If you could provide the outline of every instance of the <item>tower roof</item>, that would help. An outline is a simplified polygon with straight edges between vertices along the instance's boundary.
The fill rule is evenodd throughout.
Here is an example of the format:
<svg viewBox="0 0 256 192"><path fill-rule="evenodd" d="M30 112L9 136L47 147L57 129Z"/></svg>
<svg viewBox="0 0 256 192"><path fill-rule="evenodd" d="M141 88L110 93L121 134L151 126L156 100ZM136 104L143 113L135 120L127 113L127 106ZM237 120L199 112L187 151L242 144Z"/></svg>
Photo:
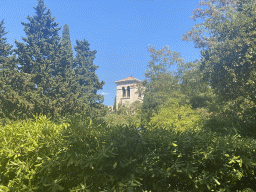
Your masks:
<svg viewBox="0 0 256 192"><path fill-rule="evenodd" d="M132 76L131 76L129 77L128 77L124 79L116 81L114 82L116 83L126 81L133 81L131 80L142 81L138 79L137 79Z"/></svg>

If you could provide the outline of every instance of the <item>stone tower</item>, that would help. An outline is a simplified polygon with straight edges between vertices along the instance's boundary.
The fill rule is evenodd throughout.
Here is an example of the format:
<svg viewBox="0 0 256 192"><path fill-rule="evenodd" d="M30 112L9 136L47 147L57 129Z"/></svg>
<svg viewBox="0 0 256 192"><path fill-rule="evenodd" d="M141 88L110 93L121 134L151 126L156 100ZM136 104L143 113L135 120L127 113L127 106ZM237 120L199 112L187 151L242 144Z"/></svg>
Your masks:
<svg viewBox="0 0 256 192"><path fill-rule="evenodd" d="M118 109L118 107L119 103L124 104L125 104L128 102L130 104L137 100L141 102L142 102L143 98L143 96L141 92L138 92L138 89L137 84L141 83L142 81L130 76L130 77L117 81L114 82L117 84L116 104L116 109Z"/></svg>

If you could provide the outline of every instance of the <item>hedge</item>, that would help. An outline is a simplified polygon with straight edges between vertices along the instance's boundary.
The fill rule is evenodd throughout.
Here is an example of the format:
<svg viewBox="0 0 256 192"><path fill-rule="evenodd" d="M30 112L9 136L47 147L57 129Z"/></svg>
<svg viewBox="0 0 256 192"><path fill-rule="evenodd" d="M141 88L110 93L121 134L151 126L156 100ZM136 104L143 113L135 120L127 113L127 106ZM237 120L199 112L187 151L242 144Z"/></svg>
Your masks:
<svg viewBox="0 0 256 192"><path fill-rule="evenodd" d="M145 130L139 130L134 126L108 126L104 121L92 120L83 116L73 117L59 124L52 122L43 115L34 120L22 121L17 121L0 128L0 191L16 191L20 192L27 191L91 191L95 192L100 191L188 191L196 192L203 191L248 191L256 190L256 157L255 153L256 147L256 139L244 138L239 135L223 135L205 130L180 132L158 128L149 128Z"/></svg>

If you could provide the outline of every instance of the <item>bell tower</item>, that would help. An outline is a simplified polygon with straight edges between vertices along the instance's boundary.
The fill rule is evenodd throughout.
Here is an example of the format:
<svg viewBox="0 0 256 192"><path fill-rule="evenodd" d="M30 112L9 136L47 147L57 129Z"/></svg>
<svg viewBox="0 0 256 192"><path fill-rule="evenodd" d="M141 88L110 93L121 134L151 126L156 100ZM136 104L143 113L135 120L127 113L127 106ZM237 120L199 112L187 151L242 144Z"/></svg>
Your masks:
<svg viewBox="0 0 256 192"><path fill-rule="evenodd" d="M114 82L117 84L116 104L116 109L118 109L118 107L119 103L124 104L125 104L128 102L130 104L137 100L141 102L142 102L143 98L143 96L141 92L138 92L138 84L142 83L142 81L130 76L130 77L117 81Z"/></svg>

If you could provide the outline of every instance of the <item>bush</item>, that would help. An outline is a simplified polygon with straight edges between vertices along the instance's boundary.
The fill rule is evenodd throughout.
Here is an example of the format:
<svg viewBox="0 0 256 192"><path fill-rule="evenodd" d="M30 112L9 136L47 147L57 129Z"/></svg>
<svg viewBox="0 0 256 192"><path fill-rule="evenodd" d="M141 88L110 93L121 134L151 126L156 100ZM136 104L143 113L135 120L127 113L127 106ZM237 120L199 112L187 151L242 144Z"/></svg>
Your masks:
<svg viewBox="0 0 256 192"><path fill-rule="evenodd" d="M255 115L256 111L256 107L255 103L246 98L242 97L226 102L222 102L218 101L217 102L212 104L210 111L212 111L211 115L208 117L210 117L206 122L205 126L211 129L212 131L224 134L228 134L236 132L240 134L243 137L250 137L255 139L256 137L256 119Z"/></svg>
<svg viewBox="0 0 256 192"><path fill-rule="evenodd" d="M228 135L224 136L208 131L189 131L179 132L162 128L149 127L145 130L139 130L134 126L109 126L102 121L90 119L84 116L76 116L59 125L52 123L42 116L35 121L19 122L3 127L0 132L3 139L0 144L0 164L1 176L0 191L73 191L153 191L242 191L248 188L255 190L256 179L255 174L256 168L255 159L256 141L251 138L243 138L238 135Z"/></svg>
<svg viewBox="0 0 256 192"><path fill-rule="evenodd" d="M0 183L0 191L35 191L44 189L42 180L43 176L42 172L43 164L57 154L62 148L62 142L63 138L61 135L61 130L67 126L67 124L56 124L50 121L44 116L39 116L35 120L23 121L16 121L1 127L0 130L0 174L1 178Z"/></svg>
<svg viewBox="0 0 256 192"><path fill-rule="evenodd" d="M200 116L199 112L191 108L191 106L181 101L181 99L175 98L169 98L169 99L160 110L156 113L154 113L152 118L151 119L150 123L153 127L160 128L172 129L176 131L185 131L193 129L194 130L198 130L201 128L200 123L202 120Z"/></svg>

